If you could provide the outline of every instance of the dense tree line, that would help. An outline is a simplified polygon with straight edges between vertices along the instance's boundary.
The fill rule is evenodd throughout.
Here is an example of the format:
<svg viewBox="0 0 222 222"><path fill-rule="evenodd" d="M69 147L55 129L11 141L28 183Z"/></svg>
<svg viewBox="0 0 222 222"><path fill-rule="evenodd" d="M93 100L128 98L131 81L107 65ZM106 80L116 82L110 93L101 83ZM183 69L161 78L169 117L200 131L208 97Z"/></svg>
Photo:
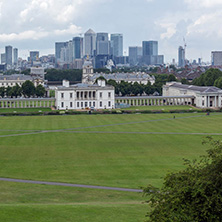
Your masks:
<svg viewBox="0 0 222 222"><path fill-rule="evenodd" d="M21 87L17 84L15 86L11 87L10 86L6 87L0 87L0 97L4 98L5 97L11 97L11 98L15 97L15 98L23 96L26 97L43 97L45 94L45 89L42 85L38 85L36 88L34 85L31 81L27 81L23 83Z"/></svg>
<svg viewBox="0 0 222 222"><path fill-rule="evenodd" d="M65 79L69 81L81 81L82 79L82 70L76 69L65 70L51 69L47 69L46 72L45 79L49 81L61 81Z"/></svg>
<svg viewBox="0 0 222 222"><path fill-rule="evenodd" d="M150 82L149 82L146 84L140 84L136 82L134 83L130 83L123 81L122 81L119 83L113 80L109 80L108 79L107 84L111 85L115 87L115 93L118 95L126 96L129 95L135 95L135 96L144 94L144 93L148 95L153 95L156 91L160 96L162 93L162 86L167 82L172 81L176 81L176 79L174 75L170 75L160 74L159 75L155 75L156 80L154 84L152 86Z"/></svg>
<svg viewBox="0 0 222 222"><path fill-rule="evenodd" d="M193 85L202 86L215 86L219 88L222 88L222 72L218 69L214 69L212 68L208 70L204 73L198 78L194 79L192 83Z"/></svg>
<svg viewBox="0 0 222 222"><path fill-rule="evenodd" d="M160 189L150 185L144 189L145 194L149 196L148 204L150 209L148 215L148 221L156 222L165 221L189 222L200 221L217 222L222 221L222 146L222 142L213 140L210 136L205 142L209 144L213 147L208 150L206 155L200 157L199 160L185 160L185 169L180 171L167 174L164 180L163 187Z"/></svg>

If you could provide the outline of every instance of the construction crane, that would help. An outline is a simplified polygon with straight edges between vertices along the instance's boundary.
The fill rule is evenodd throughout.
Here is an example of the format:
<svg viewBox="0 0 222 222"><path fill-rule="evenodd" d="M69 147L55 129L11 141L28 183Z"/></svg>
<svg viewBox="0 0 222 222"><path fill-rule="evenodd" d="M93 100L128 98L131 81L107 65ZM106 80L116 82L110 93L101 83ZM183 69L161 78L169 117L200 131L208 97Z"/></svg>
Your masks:
<svg viewBox="0 0 222 222"><path fill-rule="evenodd" d="M186 37L183 37L184 47L184 54L185 66L186 64L186 52L187 44L185 38Z"/></svg>

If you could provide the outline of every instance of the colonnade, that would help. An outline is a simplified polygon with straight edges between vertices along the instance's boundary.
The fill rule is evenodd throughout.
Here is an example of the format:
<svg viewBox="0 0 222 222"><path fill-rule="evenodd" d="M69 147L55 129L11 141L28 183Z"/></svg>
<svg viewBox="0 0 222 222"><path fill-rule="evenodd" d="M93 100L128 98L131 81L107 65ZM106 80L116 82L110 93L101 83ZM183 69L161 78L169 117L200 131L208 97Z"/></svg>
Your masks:
<svg viewBox="0 0 222 222"><path fill-rule="evenodd" d="M132 106L160 106L169 105L167 106L174 105L192 105L193 103L193 97L166 97L159 96L155 97L117 97L115 100L116 103L121 104L121 103L126 104Z"/></svg>
<svg viewBox="0 0 222 222"><path fill-rule="evenodd" d="M0 99L0 108L50 108L55 105L55 100L54 98L42 99L35 98L31 99Z"/></svg>

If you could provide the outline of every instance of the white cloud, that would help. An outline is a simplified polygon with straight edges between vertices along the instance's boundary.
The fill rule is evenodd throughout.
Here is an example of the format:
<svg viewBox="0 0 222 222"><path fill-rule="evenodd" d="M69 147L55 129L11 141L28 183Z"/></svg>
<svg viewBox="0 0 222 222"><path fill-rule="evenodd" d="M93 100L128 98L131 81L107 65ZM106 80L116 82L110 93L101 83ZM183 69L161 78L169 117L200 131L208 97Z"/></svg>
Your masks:
<svg viewBox="0 0 222 222"><path fill-rule="evenodd" d="M57 35L63 35L68 34L72 35L70 34L75 35L81 33L82 31L81 27L79 27L75 25L71 24L67 29L57 30L54 31L54 34Z"/></svg>
<svg viewBox="0 0 222 222"><path fill-rule="evenodd" d="M160 23L159 25L167 31L165 32L160 35L161 39L165 39L166 38L168 39L172 37L176 32L176 24L174 23Z"/></svg>
<svg viewBox="0 0 222 222"><path fill-rule="evenodd" d="M194 7L202 8L200 7L210 8L215 7L222 6L222 1L220 0L194 0L196 1L192 0L185 0L185 4L186 2L189 6Z"/></svg>

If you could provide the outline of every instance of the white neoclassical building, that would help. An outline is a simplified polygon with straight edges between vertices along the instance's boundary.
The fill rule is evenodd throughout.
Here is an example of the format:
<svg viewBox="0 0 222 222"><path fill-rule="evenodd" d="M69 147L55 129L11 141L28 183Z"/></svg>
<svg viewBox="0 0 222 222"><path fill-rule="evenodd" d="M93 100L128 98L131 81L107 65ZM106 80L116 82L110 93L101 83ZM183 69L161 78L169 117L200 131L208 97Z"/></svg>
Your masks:
<svg viewBox="0 0 222 222"><path fill-rule="evenodd" d="M39 85L44 85L44 74L45 76L44 68L40 67L32 67L31 70L30 75L19 74L5 75L0 75L0 87L11 87L16 86L17 83L20 86L22 86L23 83L27 81L32 81L35 86L35 87Z"/></svg>
<svg viewBox="0 0 222 222"><path fill-rule="evenodd" d="M92 63L88 60L86 60L83 67L82 79L82 83L73 85L69 85L69 81L63 80L63 85L56 87L55 92L55 96L56 100L55 105L58 110L68 110L92 108L97 109L110 109L115 108L115 90L113 86L108 86L104 80L98 80L97 83L89 84L89 79L93 73L93 68Z"/></svg>
<svg viewBox="0 0 222 222"><path fill-rule="evenodd" d="M68 110L92 108L97 109L110 109L115 108L115 100L114 87L112 86L107 86L104 80L98 80L98 83L96 84L91 85L83 83L73 85L69 85L69 81L64 80L63 82L63 86L58 86L55 91L55 95L56 101L55 105L58 110Z"/></svg>
<svg viewBox="0 0 222 222"><path fill-rule="evenodd" d="M163 86L163 96L168 96L172 97L177 96L193 96L192 103L198 107L203 108L221 108L222 106L222 90L216 87L212 86L201 86L187 85L176 82L170 82Z"/></svg>

